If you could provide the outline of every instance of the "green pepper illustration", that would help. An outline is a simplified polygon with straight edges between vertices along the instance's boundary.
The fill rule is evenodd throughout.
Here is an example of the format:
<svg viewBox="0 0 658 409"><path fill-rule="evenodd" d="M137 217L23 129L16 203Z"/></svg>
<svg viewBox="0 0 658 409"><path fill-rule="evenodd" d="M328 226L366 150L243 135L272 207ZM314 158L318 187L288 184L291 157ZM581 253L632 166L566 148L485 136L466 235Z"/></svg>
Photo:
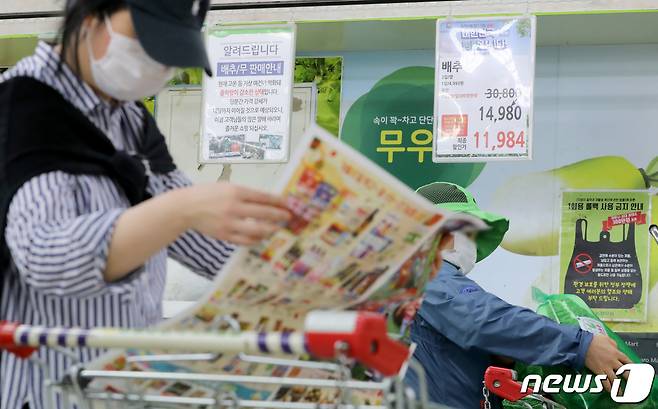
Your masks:
<svg viewBox="0 0 658 409"><path fill-rule="evenodd" d="M604 156L585 160L556 169L543 172L522 175L511 178L495 192L490 210L510 217L510 228L503 241L502 247L517 254L537 256L552 256L558 254L560 221L560 212L559 195L561 191L569 189L639 190L647 189L652 186L658 187L658 157L653 160L646 169L639 169L625 158L617 156Z"/></svg>

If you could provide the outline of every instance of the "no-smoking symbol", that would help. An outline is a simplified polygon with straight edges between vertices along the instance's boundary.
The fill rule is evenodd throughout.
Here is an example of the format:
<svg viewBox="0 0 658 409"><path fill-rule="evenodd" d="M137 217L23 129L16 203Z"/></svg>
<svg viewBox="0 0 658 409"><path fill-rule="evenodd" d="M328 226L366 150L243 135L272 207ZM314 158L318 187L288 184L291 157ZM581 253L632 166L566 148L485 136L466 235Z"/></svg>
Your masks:
<svg viewBox="0 0 658 409"><path fill-rule="evenodd" d="M586 274L590 272L594 266L594 262L592 258L589 254L585 253L580 253L574 257L573 262L573 267L575 271L581 274Z"/></svg>

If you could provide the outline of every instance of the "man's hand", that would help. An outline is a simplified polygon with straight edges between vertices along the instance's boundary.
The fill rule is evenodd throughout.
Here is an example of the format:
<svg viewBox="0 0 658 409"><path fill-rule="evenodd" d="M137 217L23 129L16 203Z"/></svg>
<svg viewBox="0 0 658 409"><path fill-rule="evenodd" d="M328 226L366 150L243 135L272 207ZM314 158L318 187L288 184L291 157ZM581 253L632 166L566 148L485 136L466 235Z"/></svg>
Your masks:
<svg viewBox="0 0 658 409"><path fill-rule="evenodd" d="M612 382L616 377L616 370L620 368L623 364L632 363L632 361L623 353L619 350L614 340L604 335L594 335L591 343L586 355L585 366L596 375L606 375L608 379L603 386L610 393ZM627 376L626 372L623 376Z"/></svg>

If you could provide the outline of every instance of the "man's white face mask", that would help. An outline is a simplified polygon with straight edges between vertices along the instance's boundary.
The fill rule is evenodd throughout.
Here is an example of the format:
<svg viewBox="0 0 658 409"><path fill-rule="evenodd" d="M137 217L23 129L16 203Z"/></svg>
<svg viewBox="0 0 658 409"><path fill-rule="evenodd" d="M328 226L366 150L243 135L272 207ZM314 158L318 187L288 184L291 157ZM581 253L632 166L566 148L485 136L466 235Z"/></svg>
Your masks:
<svg viewBox="0 0 658 409"><path fill-rule="evenodd" d="M454 248L441 251L443 259L458 267L464 275L469 274L475 266L477 259L477 247L475 242L462 232L452 233L454 240Z"/></svg>

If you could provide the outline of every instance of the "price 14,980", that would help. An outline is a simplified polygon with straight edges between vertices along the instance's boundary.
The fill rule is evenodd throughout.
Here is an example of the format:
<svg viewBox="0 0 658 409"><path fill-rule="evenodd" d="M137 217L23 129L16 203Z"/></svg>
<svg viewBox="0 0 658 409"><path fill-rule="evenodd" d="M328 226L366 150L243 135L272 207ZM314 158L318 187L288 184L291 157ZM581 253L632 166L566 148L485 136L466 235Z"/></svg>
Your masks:
<svg viewBox="0 0 658 409"><path fill-rule="evenodd" d="M473 135L475 140L475 148L478 149L482 148L491 150L492 151L504 148L513 149L517 147L525 148L525 134L523 130L518 134L514 131L507 131L509 132L501 131L497 132L495 140L491 137L491 145L490 142L490 136L488 131L483 132L482 134L478 131Z"/></svg>
<svg viewBox="0 0 658 409"><path fill-rule="evenodd" d="M520 106L515 103L510 104L512 105L495 107L491 106L487 107L482 105L479 109L480 115L482 121L487 120L495 122L499 121L508 120L508 121L519 120L521 119L523 114L521 106Z"/></svg>

